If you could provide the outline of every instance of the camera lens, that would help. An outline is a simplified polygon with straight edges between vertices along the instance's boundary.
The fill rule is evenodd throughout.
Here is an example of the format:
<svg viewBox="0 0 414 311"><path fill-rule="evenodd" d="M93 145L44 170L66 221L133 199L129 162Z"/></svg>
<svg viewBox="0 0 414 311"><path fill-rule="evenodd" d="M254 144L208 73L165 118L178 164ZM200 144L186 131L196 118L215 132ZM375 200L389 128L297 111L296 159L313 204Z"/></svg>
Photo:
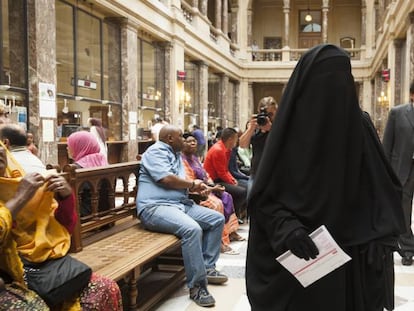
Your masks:
<svg viewBox="0 0 414 311"><path fill-rule="evenodd" d="M267 117L264 115L258 115L257 118L257 123L259 126L263 126L267 124Z"/></svg>

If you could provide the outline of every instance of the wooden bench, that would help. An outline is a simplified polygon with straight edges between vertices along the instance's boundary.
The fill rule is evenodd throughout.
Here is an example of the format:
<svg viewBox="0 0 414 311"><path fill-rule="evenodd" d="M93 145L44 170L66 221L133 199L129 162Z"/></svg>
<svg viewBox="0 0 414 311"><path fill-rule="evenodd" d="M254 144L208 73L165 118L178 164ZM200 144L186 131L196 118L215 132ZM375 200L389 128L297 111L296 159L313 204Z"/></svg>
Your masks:
<svg viewBox="0 0 414 311"><path fill-rule="evenodd" d="M72 256L91 266L94 272L120 282L117 283L127 284L127 288L129 305L124 305L124 310L148 310L183 282L185 276L181 252L181 244L179 239L173 235L147 231L142 226L136 216L136 206L135 201L138 185L139 161L113 164L103 168L78 168L74 165L66 165L63 169L63 173L71 185L77 197L77 209L79 217L72 239ZM90 193L90 215L81 215L81 209L85 184Z"/></svg>

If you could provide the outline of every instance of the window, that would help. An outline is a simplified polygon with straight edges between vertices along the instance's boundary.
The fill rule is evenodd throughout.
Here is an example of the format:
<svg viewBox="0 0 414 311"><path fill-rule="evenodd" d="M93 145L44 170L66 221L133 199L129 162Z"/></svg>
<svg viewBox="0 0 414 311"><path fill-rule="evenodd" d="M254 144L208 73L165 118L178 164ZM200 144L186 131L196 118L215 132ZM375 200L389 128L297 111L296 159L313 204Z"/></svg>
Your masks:
<svg viewBox="0 0 414 311"><path fill-rule="evenodd" d="M76 122L83 126L87 126L88 117L99 117L102 121L103 126L108 129L108 137L112 140L121 140L121 132L122 111L121 102L121 34L119 25L111 19L94 12L91 4L90 10L86 10L61 0L56 0L56 47L58 120L68 118L75 112L77 116Z"/></svg>
<svg viewBox="0 0 414 311"><path fill-rule="evenodd" d="M1 24L2 48L0 52L0 85L7 85L11 87L26 88L27 78L26 45L23 43L27 41L26 26L26 15L25 13L26 1L20 0L13 1L1 1Z"/></svg>
<svg viewBox="0 0 414 311"><path fill-rule="evenodd" d="M27 115L27 46L25 43L27 40L26 1L22 0L15 0L13 1L1 1L0 8L0 30L1 34L0 65L0 109L12 122L20 125L26 129L28 121Z"/></svg>
<svg viewBox="0 0 414 311"><path fill-rule="evenodd" d="M138 79L140 84L138 85L139 95L141 102L141 118L144 122L143 127L149 129L150 129L155 118L159 117L165 120L165 107L164 100L165 94L164 90L165 86L164 74L165 65L164 63L165 53L163 48L156 44L139 39L138 42L138 48L140 52L138 68Z"/></svg>
<svg viewBox="0 0 414 311"><path fill-rule="evenodd" d="M299 17L300 27L300 31L306 33L319 32L317 33L321 32L321 11L317 10L303 10L299 12L300 16ZM306 18L308 14L311 16L311 20L307 22Z"/></svg>

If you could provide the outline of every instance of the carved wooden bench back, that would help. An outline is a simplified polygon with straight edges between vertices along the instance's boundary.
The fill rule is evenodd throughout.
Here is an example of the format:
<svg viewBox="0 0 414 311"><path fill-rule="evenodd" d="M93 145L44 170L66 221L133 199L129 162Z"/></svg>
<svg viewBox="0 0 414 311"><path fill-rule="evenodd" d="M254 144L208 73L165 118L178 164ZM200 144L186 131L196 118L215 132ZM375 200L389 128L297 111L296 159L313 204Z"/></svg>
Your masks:
<svg viewBox="0 0 414 311"><path fill-rule="evenodd" d="M125 221L136 223L136 205L135 201L138 185L139 161L136 161L113 164L104 167L88 168L77 168L74 164L64 165L63 172L75 193L77 200L78 223L72 236L72 252L79 252L85 246L96 241L104 238L121 230L125 229ZM90 210L88 213L81 212L86 202ZM130 182L135 183L130 186Z"/></svg>

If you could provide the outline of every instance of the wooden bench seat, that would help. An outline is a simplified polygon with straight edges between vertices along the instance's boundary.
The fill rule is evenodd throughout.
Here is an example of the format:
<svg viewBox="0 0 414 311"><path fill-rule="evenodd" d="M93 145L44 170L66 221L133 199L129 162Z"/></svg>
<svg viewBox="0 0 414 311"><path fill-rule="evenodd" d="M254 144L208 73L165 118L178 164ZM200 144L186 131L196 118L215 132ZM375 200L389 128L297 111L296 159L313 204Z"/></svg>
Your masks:
<svg viewBox="0 0 414 311"><path fill-rule="evenodd" d="M182 283L185 275L181 257L175 253L169 253L169 251L176 251L180 246L180 240L173 235L151 232L146 230L139 224L135 224L134 226L110 236L84 247L82 251L71 255L89 265L97 273L117 281L124 279L128 279L129 289L130 309L135 310L148 310ZM140 296L139 288L144 286L146 276L153 272L158 272L167 275L164 279L163 286L159 288L158 292L145 299L140 299L142 303L136 298ZM142 284L136 283L142 279Z"/></svg>
<svg viewBox="0 0 414 311"><path fill-rule="evenodd" d="M180 284L184 282L185 277L184 268L181 252L181 241L175 235L152 232L144 229L137 218L135 202L138 184L139 161L113 164L98 168L77 168L73 165L65 165L62 173L71 185L77 198L78 223L72 236L72 256L87 264L97 273L126 285L128 294L127 303L124 299L124 310L149 310ZM86 183L90 194L90 214L81 216L82 193ZM150 291L149 285L155 275L163 277L157 279L158 284L154 290Z"/></svg>

